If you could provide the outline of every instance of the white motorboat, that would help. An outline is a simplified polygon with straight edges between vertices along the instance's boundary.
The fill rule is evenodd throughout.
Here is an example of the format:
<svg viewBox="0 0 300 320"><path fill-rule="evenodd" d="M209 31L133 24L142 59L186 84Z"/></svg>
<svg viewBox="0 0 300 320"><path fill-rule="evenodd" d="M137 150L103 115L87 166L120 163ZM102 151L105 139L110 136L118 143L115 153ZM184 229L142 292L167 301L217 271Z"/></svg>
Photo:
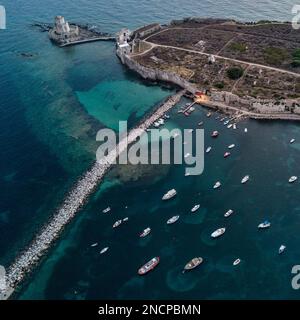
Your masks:
<svg viewBox="0 0 300 320"><path fill-rule="evenodd" d="M263 222L258 225L258 228L261 229L269 228L271 225L271 223L270 222L266 220L266 221Z"/></svg>
<svg viewBox="0 0 300 320"><path fill-rule="evenodd" d="M251 176L247 175L243 177L241 181L242 184L244 184L251 178L249 177Z"/></svg>
<svg viewBox="0 0 300 320"><path fill-rule="evenodd" d="M293 139L290 140L290 144L294 143L295 141L294 137Z"/></svg>
<svg viewBox="0 0 300 320"><path fill-rule="evenodd" d="M239 258L237 259L233 262L233 266L234 266L238 265L241 261Z"/></svg>
<svg viewBox="0 0 300 320"><path fill-rule="evenodd" d="M212 239L213 238L215 238L219 237L225 233L226 229L227 228L220 228L218 229L211 234Z"/></svg>
<svg viewBox="0 0 300 320"><path fill-rule="evenodd" d="M194 206L191 210L192 213L196 212L200 207L200 204L198 204Z"/></svg>
<svg viewBox="0 0 300 320"><path fill-rule="evenodd" d="M234 211L231 209L229 209L224 215L224 217L229 217Z"/></svg>
<svg viewBox="0 0 300 320"><path fill-rule="evenodd" d="M285 245L281 245L279 248L278 253L279 251L279 254L283 253L285 251L286 247Z"/></svg>
<svg viewBox="0 0 300 320"><path fill-rule="evenodd" d="M293 176L289 178L289 183L291 183L295 182L298 178L297 176Z"/></svg>
<svg viewBox="0 0 300 320"><path fill-rule="evenodd" d="M115 228L121 225L123 221L124 220L118 220L113 224L113 228Z"/></svg>
<svg viewBox="0 0 300 320"><path fill-rule="evenodd" d="M129 217L125 217L124 219L123 217L123 222L127 222L129 219Z"/></svg>
<svg viewBox="0 0 300 320"><path fill-rule="evenodd" d="M106 251L110 248L108 247L103 248L100 252L100 254L104 254L106 252L108 252Z"/></svg>
<svg viewBox="0 0 300 320"><path fill-rule="evenodd" d="M151 230L151 228L150 227L146 227L148 228L144 229L142 233L141 232L139 236L142 238L143 238L150 234Z"/></svg>
<svg viewBox="0 0 300 320"><path fill-rule="evenodd" d="M162 198L162 200L168 200L174 197L177 193L178 192L174 189L169 190L165 195L164 193L164 196Z"/></svg>
<svg viewBox="0 0 300 320"><path fill-rule="evenodd" d="M228 149L231 149L235 147L235 144L230 144L228 147Z"/></svg>
<svg viewBox="0 0 300 320"><path fill-rule="evenodd" d="M246 129L245 127L244 132L247 133L248 131L247 127Z"/></svg>
<svg viewBox="0 0 300 320"><path fill-rule="evenodd" d="M228 124L227 127L229 129L234 125L232 124Z"/></svg>
<svg viewBox="0 0 300 320"><path fill-rule="evenodd" d="M212 147L210 146L206 149L206 153L209 153L211 151Z"/></svg>
<svg viewBox="0 0 300 320"><path fill-rule="evenodd" d="M108 213L112 210L110 209L112 208L108 207L102 211L104 214Z"/></svg>
<svg viewBox="0 0 300 320"><path fill-rule="evenodd" d="M236 130L237 128L236 124L234 122L233 127L233 129Z"/></svg>
<svg viewBox="0 0 300 320"><path fill-rule="evenodd" d="M221 186L221 182L217 181L213 187L215 189L219 188Z"/></svg>
<svg viewBox="0 0 300 320"><path fill-rule="evenodd" d="M175 215L177 216L174 216L167 220L167 224L172 224L176 222L176 220L177 222L180 216L179 215Z"/></svg>
<svg viewBox="0 0 300 320"><path fill-rule="evenodd" d="M90 247L94 247L98 246L98 243L94 243L90 245L92 246Z"/></svg>

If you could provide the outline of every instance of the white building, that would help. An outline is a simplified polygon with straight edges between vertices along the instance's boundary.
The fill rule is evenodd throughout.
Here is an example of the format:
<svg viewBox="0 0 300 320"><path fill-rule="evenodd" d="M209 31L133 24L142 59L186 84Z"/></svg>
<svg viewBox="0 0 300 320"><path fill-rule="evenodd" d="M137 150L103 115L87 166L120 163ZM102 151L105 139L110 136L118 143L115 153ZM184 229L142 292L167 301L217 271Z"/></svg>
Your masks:
<svg viewBox="0 0 300 320"><path fill-rule="evenodd" d="M131 32L129 29L122 29L117 35L117 47L119 54L123 55L126 54L126 55L130 54L132 50L131 46L129 42L131 38L132 33Z"/></svg>

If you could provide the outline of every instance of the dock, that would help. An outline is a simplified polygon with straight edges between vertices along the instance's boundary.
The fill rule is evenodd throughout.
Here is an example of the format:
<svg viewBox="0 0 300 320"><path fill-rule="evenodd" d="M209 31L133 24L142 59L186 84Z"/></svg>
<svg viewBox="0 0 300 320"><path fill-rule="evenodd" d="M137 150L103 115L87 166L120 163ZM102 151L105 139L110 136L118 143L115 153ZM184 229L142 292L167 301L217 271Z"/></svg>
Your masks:
<svg viewBox="0 0 300 320"><path fill-rule="evenodd" d="M82 44L90 42L103 41L114 41L116 40L115 37L111 36L99 36L101 37L97 37L85 39L82 40L72 41L59 45L59 47L73 46L74 45Z"/></svg>
<svg viewBox="0 0 300 320"><path fill-rule="evenodd" d="M28 247L24 249L11 265L6 270L6 279L7 289L0 295L0 299L8 299L17 287L30 272L40 261L43 256L58 238L66 225L71 222L76 215L85 204L90 196L102 181L105 175L115 163L120 154L126 150L130 144L134 143L152 124L163 116L178 103L186 90L182 90L168 98L148 117L141 121L141 123L134 128L130 130L128 135L121 140L115 149L111 150L108 155L95 162L89 170L79 179L48 223L41 229Z"/></svg>

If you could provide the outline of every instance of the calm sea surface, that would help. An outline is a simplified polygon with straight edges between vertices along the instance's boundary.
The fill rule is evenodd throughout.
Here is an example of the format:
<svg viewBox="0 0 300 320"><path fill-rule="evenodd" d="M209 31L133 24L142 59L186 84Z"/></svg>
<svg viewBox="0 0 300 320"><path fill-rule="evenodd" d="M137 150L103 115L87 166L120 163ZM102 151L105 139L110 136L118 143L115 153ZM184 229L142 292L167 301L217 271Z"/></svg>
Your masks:
<svg viewBox="0 0 300 320"><path fill-rule="evenodd" d="M215 117L205 118L205 110L198 108L189 119L178 115L175 108L166 127L196 128L201 118L205 123L206 145L213 145L213 151L206 156L204 174L196 177L184 177L184 166L149 168L116 168L94 194L88 204L65 230L60 239L16 295L20 299L94 299L101 298L124 299L137 298L170 299L289 298L298 299L300 294L291 288L291 267L299 263L300 191L297 185L290 185L286 182L291 175L299 175L300 147L300 129L296 123L244 121L236 131L226 129ZM96 147L95 134L99 128L106 127L117 129L117 119L128 120L131 127L148 111L174 91L145 83L121 65L115 56L114 43L94 43L63 49L57 48L50 43L46 34L30 26L33 21L51 22L56 14L64 15L70 21L95 24L105 31L114 33L123 27L133 28L155 21L165 23L172 19L188 16L208 16L255 20L264 19L291 20L291 8L295 1L213 1L103 0L53 1L35 0L0 0L7 10L7 30L0 32L0 144L2 149L0 163L0 264L8 265L54 211L72 184L94 160ZM158 269L144 277L138 277L136 272L141 265L157 254L162 258ZM206 260L198 270L182 275L181 269L193 256L201 256ZM161 203L161 196L174 186L179 196L167 203ZM227 229L226 234L215 242L210 239L211 232L224 225ZM259 233L256 225L266 219L272 222L271 228ZM110 228L116 220L127 216L130 221L119 229ZM232 143L237 144L230 158L223 160L226 146ZM137 235L148 226L152 227L152 235L142 240ZM166 219L180 213L180 220L172 226L165 225ZM240 180L246 173L251 176L250 182L242 187ZM221 132L219 139L211 140L210 132L215 129ZM201 203L201 208L195 215L189 212L196 203ZM277 252L281 243L287 246L286 252L280 257ZM100 212L109 205L113 208L111 215L104 215ZM230 208L236 212L227 220L222 216ZM217 180L222 181L222 189L211 190ZM231 263L238 257L243 261L235 269ZM98 253L105 246L111 247L104 256ZM294 145L287 144L291 137L298 139ZM22 57L23 52L34 54L31 58ZM247 135L242 131L245 126L249 129ZM89 246L98 241L98 248Z"/></svg>

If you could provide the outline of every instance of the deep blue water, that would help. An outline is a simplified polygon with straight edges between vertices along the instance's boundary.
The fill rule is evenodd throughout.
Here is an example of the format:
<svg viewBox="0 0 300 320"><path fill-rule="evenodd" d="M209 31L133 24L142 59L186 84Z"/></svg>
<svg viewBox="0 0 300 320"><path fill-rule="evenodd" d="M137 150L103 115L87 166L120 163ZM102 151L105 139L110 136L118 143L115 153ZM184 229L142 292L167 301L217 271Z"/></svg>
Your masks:
<svg viewBox="0 0 300 320"><path fill-rule="evenodd" d="M213 119L205 119L202 110L198 110L189 118L182 118L174 112L171 125L182 127L195 127L200 117L204 119L208 144L210 131L216 128L221 131L220 139L214 141L214 151L206 161L204 174L198 177L183 178L184 167L175 167L165 170L153 170L152 175L125 184L114 178L108 178L95 194L87 206L65 231L61 239L26 283L17 297L25 299L144 298L298 298L299 294L291 289L291 267L299 262L297 233L299 229L299 189L286 183L289 176L297 174L300 144L291 146L286 143L293 136L300 142L300 132L297 124L278 122L270 123L251 121L240 125L250 128L247 136L240 131L229 131ZM123 26L133 28L155 21L164 23L171 19L189 16L215 16L250 20L267 19L290 20L293 1L168 1L101 1L85 0L75 1L2 0L0 4L6 6L8 29L0 32L0 88L1 128L0 141L2 149L0 164L0 264L7 265L53 212L72 183L92 161L95 148L94 132L105 124L87 116L78 100L78 92L87 92L104 83L115 81L143 84L150 94L153 89L123 67L115 56L113 43L93 43L61 50L49 42L46 34L29 26L34 21L51 22L54 15L61 14L71 21L96 24L105 31L116 32ZM160 255L162 260L160 267L143 279L136 276L136 269L154 255ZM183 276L179 271L187 260L197 255L203 256L206 262L195 272ZM159 201L163 193L172 187L178 189L178 197L167 205ZM224 225L229 229L223 237L216 242L210 240L209 235L213 230ZM111 226L117 218L130 216L130 222L121 229L112 231ZM103 246L109 245L110 249L106 256L99 256L99 248L92 250L89 245L97 241ZM257 232L256 225L266 218L272 221L271 229L261 233ZM150 224L154 232L149 239L139 240L137 234ZM225 162L222 157L226 145L236 142L237 148ZM165 226L165 220L176 213L182 216L175 226ZM197 202L201 203L201 210L196 216L190 216L189 209ZM238 181L247 173L251 175L251 183L242 188ZM114 208L111 216L104 216L98 213L109 204ZM220 178L225 187L213 193L211 186ZM232 207L237 213L224 222L223 213ZM284 256L277 256L280 243L285 243L288 249ZM127 116L133 125L140 118L133 110ZM244 261L234 270L231 265L236 256ZM22 58L20 52L33 52L34 58ZM170 92L164 89L158 99Z"/></svg>

